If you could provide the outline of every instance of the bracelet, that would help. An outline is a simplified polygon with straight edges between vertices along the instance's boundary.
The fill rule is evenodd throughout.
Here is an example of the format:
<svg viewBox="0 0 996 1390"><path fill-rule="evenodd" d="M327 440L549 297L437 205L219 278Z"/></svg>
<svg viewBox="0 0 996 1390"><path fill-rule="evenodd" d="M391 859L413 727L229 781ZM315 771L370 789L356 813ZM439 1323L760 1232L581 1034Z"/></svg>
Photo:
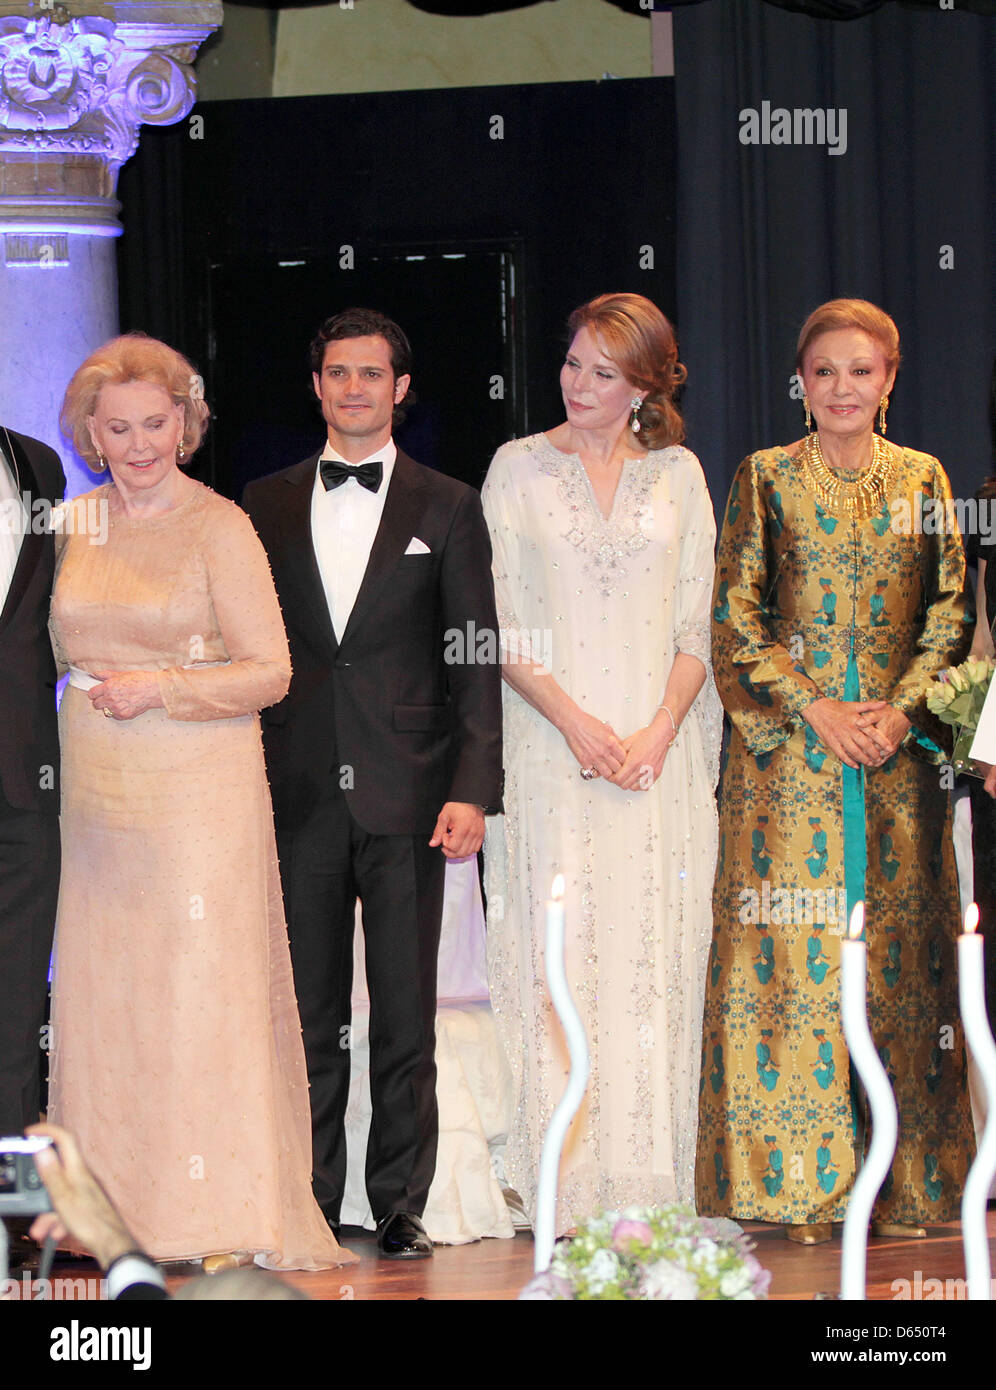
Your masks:
<svg viewBox="0 0 996 1390"><path fill-rule="evenodd" d="M662 702L659 706L659 710L663 710L668 716L672 726L672 738L670 742L673 743L677 736L678 729L678 725L673 713L667 704Z"/></svg>

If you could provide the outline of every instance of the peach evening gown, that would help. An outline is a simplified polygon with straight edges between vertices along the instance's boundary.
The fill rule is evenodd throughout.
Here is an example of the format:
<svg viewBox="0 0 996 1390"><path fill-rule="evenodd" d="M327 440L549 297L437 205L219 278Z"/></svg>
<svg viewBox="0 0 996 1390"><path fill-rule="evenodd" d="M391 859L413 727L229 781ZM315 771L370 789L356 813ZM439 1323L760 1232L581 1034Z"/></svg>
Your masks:
<svg viewBox="0 0 996 1390"><path fill-rule="evenodd" d="M57 540L57 571L50 626L57 660L72 673L61 706L63 864L55 952L50 1117L76 1133L85 1155L141 1244L155 1259L172 1260L239 1250L271 1268L318 1269L354 1259L337 1245L312 1197L308 1087L280 888L257 710L283 697L290 673L286 636L264 553L244 512L198 483L174 510L152 518L128 519L112 484L87 495L109 520L103 544L67 522ZM157 670L164 705L129 720L106 718L90 704L79 673Z"/></svg>

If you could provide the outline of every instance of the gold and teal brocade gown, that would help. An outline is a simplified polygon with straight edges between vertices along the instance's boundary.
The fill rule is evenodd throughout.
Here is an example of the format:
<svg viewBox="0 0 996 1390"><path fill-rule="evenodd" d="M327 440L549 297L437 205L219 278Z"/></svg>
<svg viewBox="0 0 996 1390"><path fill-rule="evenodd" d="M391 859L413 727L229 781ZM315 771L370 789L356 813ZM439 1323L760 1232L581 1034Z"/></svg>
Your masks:
<svg viewBox="0 0 996 1390"><path fill-rule="evenodd" d="M894 1089L899 1113L898 1150L875 1207L875 1219L915 1223L955 1220L974 1144L958 1005L955 947L960 911L947 793L942 780L944 729L926 710L922 687L940 668L964 658L971 635L961 536L918 534L900 523L923 507L916 497L949 498L947 475L932 456L892 446L896 463L880 513L862 521L823 506L800 465L780 447L759 452L742 463L733 481L719 547L713 613L713 665L732 731L721 777L719 858L714 896L714 934L706 987L696 1178L697 1206L702 1213L784 1223L842 1220L867 1133L862 1092L853 1086L839 1012L839 968L845 879L850 903L864 895L870 1026ZM851 775L802 720L803 709L820 697L886 699L914 725L898 751L881 767ZM836 921L819 922L820 900L794 896L804 888L836 890Z"/></svg>

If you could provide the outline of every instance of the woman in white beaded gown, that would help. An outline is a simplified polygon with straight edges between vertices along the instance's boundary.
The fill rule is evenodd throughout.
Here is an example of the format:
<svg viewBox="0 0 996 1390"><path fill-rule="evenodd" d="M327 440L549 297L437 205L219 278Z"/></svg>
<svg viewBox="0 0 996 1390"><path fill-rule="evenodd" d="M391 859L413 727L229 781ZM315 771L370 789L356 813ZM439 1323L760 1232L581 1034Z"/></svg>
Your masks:
<svg viewBox="0 0 996 1390"><path fill-rule="evenodd" d="M685 376L670 323L649 300L634 294L611 294L583 306L569 318L570 346L560 375L567 420L554 430L504 445L491 464L482 495L492 540L502 647L506 761L505 816L490 819L486 853L489 977L494 1010L513 1073L516 1107L505 1153L505 1177L534 1218L541 1143L568 1072L566 1045L548 996L543 959L545 903L557 872L565 874L567 976L587 1032L593 1068L585 1099L567 1136L561 1166L556 1230L561 1234L601 1207L692 1200L704 978L711 935L711 893L716 853L715 798L722 713L709 670L709 622L716 528L700 463L686 448L673 393Z"/></svg>

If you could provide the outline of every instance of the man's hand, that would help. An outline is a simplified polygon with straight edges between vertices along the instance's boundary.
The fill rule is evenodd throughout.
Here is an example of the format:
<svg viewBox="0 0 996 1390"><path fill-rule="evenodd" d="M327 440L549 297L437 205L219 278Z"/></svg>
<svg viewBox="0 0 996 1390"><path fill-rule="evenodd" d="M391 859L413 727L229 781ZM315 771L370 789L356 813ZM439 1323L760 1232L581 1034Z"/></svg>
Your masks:
<svg viewBox="0 0 996 1390"><path fill-rule="evenodd" d="M95 709L108 712L110 717L121 720L129 720L150 709L162 707L163 703L160 694L157 673L135 671L112 673L93 673L102 683L91 688L87 693Z"/></svg>
<svg viewBox="0 0 996 1390"><path fill-rule="evenodd" d="M485 827L485 818L482 809L478 806L467 803L447 802L440 812L429 847L441 846L446 859L461 859L477 853L483 843Z"/></svg>
<svg viewBox="0 0 996 1390"><path fill-rule="evenodd" d="M70 1234L90 1250L104 1271L118 1255L138 1249L138 1242L128 1229L86 1164L72 1135L58 1126L40 1123L27 1127L25 1134L52 1137L55 1146L39 1150L34 1156L36 1165L56 1211L38 1214L29 1230L31 1235L40 1245L49 1236L61 1241Z"/></svg>

